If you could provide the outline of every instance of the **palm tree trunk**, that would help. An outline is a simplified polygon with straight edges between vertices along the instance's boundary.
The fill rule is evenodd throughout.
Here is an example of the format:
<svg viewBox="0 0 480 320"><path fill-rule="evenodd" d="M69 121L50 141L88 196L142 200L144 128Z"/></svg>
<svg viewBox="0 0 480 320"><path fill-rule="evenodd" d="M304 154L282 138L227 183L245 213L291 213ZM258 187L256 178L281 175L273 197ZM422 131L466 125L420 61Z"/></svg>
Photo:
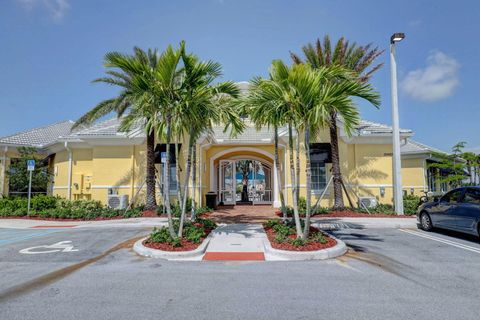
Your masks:
<svg viewBox="0 0 480 320"><path fill-rule="evenodd" d="M297 204L299 203L300 195L300 134L298 129L296 129L296 165L295 169L296 175L296 190L297 190L296 194L296 198Z"/></svg>
<svg viewBox="0 0 480 320"><path fill-rule="evenodd" d="M196 168L197 164L196 157L196 144L194 144L192 148L193 149L192 158L192 187L193 185L192 194L192 199L191 218L193 222L196 218L195 216L196 204L195 200L196 194ZM201 195L201 191L200 189L200 193Z"/></svg>
<svg viewBox="0 0 480 320"><path fill-rule="evenodd" d="M178 142L175 142L175 152L176 168L175 172L176 176L176 181L177 181L176 186L177 200L180 207L183 202L182 199L183 198L180 180L180 170L179 155L179 151Z"/></svg>
<svg viewBox="0 0 480 320"><path fill-rule="evenodd" d="M302 233L300 220L298 208L298 197L297 195L298 191L296 179L296 174L294 160L294 149L293 145L292 128L290 123L288 127L289 150L290 167L291 175L292 191L293 205L294 217L296 229L297 237L300 237Z"/></svg>
<svg viewBox="0 0 480 320"><path fill-rule="evenodd" d="M178 232L178 236L181 237L183 233L183 227L186 214L186 209L188 190L190 176L191 164L192 153L193 141L193 136L194 135L190 134L187 155L187 160L184 180L183 191L183 197L181 205L181 211L179 228Z"/></svg>
<svg viewBox="0 0 480 320"><path fill-rule="evenodd" d="M146 171L146 201L145 210L155 210L157 205L156 200L156 196L155 173L155 133L151 132L147 137L147 148Z"/></svg>
<svg viewBox="0 0 480 320"><path fill-rule="evenodd" d="M304 141L304 145L306 164L306 205L305 220L305 224L303 234L303 239L308 239L310 227L311 203L311 172L310 149L310 130L307 123L305 127L305 131L304 133L305 137Z"/></svg>
<svg viewBox="0 0 480 320"><path fill-rule="evenodd" d="M281 209L283 217L283 219L287 219L287 215L284 196L282 189L280 170L279 156L278 151L278 127L276 124L274 127L274 145L275 161L277 180L277 185L279 192L281 204Z"/></svg>
<svg viewBox="0 0 480 320"><path fill-rule="evenodd" d="M165 205L167 213L168 223L168 228L171 236L174 238L176 237L175 231L173 227L173 223L171 210L170 203L170 153L171 131L171 120L170 116L167 116L166 123L166 150L165 173L164 181L165 199Z"/></svg>
<svg viewBox="0 0 480 320"><path fill-rule="evenodd" d="M334 210L343 210L345 206L344 205L342 190L342 179L340 167L339 153L337 128L336 117L336 113L331 113L330 116L331 117L329 126L330 132L331 147L332 169L333 178L334 198Z"/></svg>

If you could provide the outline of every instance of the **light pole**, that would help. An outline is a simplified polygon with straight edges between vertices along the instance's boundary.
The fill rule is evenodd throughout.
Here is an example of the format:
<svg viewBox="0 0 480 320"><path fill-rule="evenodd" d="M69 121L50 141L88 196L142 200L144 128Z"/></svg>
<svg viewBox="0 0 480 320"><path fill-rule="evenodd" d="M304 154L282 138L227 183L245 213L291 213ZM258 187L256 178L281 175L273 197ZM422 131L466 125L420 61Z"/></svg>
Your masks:
<svg viewBox="0 0 480 320"><path fill-rule="evenodd" d="M397 82L395 52L395 43L404 39L405 37L404 33L394 33L390 39L390 50L391 72L391 91L392 113L393 141L393 187L394 207L397 214L404 215L401 170L400 136L399 127L398 103Z"/></svg>

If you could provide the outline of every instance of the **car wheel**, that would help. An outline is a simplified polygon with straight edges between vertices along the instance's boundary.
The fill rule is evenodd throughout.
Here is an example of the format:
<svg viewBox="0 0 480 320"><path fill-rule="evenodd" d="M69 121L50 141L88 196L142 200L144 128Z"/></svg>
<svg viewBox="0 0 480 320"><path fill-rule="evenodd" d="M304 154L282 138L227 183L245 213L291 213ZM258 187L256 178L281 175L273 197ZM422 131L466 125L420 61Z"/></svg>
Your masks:
<svg viewBox="0 0 480 320"><path fill-rule="evenodd" d="M424 212L423 212L420 217L420 220L421 228L426 231L429 231L433 229L433 225L432 224L431 219L428 213Z"/></svg>

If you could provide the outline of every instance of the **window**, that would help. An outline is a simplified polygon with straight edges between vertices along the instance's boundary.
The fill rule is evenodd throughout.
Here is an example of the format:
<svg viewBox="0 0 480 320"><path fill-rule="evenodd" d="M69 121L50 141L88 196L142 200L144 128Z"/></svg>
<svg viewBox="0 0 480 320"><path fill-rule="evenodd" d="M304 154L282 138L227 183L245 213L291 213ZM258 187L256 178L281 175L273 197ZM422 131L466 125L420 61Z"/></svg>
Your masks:
<svg viewBox="0 0 480 320"><path fill-rule="evenodd" d="M468 203L476 204L480 204L480 190L478 189L467 189L465 193L464 199L463 202Z"/></svg>
<svg viewBox="0 0 480 320"><path fill-rule="evenodd" d="M428 190L432 192L436 192L437 190L437 182L436 175L437 177L437 172L436 168L429 167L427 170L427 174Z"/></svg>
<svg viewBox="0 0 480 320"><path fill-rule="evenodd" d="M326 180L325 163L317 162L312 162L311 167L312 191L323 191L326 186Z"/></svg>
<svg viewBox="0 0 480 320"><path fill-rule="evenodd" d="M175 164L171 164L170 169L170 179L169 183L170 187L170 192L176 192L177 188L177 181L176 170L176 166ZM165 169L164 164L161 164L161 182L163 187L165 175Z"/></svg>
<svg viewBox="0 0 480 320"><path fill-rule="evenodd" d="M325 189L327 181L326 174L326 168L325 164L331 162L331 148L330 144L326 143L314 143L310 145L311 169L312 191L317 192L321 192Z"/></svg>
<svg viewBox="0 0 480 320"><path fill-rule="evenodd" d="M463 189L456 189L446 194L441 198L441 202L450 203L458 203L461 196L463 192Z"/></svg>

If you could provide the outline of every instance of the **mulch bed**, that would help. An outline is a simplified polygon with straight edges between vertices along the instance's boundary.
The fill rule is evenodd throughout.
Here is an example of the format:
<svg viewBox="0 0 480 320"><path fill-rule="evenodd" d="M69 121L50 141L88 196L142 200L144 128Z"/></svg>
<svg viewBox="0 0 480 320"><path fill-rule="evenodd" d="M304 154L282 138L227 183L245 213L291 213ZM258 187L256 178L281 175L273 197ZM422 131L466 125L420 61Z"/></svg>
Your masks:
<svg viewBox="0 0 480 320"><path fill-rule="evenodd" d="M319 218L325 217L326 218L339 218L343 217L364 218L408 218L415 217L415 215L399 215L389 214L373 213L369 214L367 213L363 213L347 210L343 211L333 211L326 214L316 214L312 215L312 217ZM276 214L277 216L282 217L282 212L277 210Z"/></svg>
<svg viewBox="0 0 480 320"><path fill-rule="evenodd" d="M287 242L279 243L275 241L275 231L271 228L265 228L266 233L272 247L275 249L291 251L313 251L330 248L337 244L336 240L323 233L324 236L327 241L326 243L314 242L310 242L302 246L295 246L292 244ZM314 227L310 227L310 233L322 232L320 230ZM296 239L296 235L291 235L288 237L292 240Z"/></svg>
<svg viewBox="0 0 480 320"><path fill-rule="evenodd" d="M115 217L99 217L92 219L67 218L52 218L44 217L24 216L10 216L6 217L0 217L0 219L24 219L33 220L54 221L96 221L111 220L115 220L128 219L121 216Z"/></svg>
<svg viewBox="0 0 480 320"><path fill-rule="evenodd" d="M148 242L147 243L148 239L143 241L143 245L149 248L165 251L177 252L182 251L191 251L196 249L200 246L204 239L205 238L202 238L202 242L198 243L194 243L185 239L182 239L181 242L182 245L178 247L175 247L170 244L164 243L154 243Z"/></svg>
<svg viewBox="0 0 480 320"><path fill-rule="evenodd" d="M181 246L176 247L170 244L166 243L160 243L148 242L148 239L147 239L143 241L143 245L149 248L165 251L177 252L182 251L191 251L196 249L202 244L206 237L210 234L212 230L210 229L205 229L205 237L201 238L201 242L199 243L195 243L188 240L184 239L181 240Z"/></svg>

